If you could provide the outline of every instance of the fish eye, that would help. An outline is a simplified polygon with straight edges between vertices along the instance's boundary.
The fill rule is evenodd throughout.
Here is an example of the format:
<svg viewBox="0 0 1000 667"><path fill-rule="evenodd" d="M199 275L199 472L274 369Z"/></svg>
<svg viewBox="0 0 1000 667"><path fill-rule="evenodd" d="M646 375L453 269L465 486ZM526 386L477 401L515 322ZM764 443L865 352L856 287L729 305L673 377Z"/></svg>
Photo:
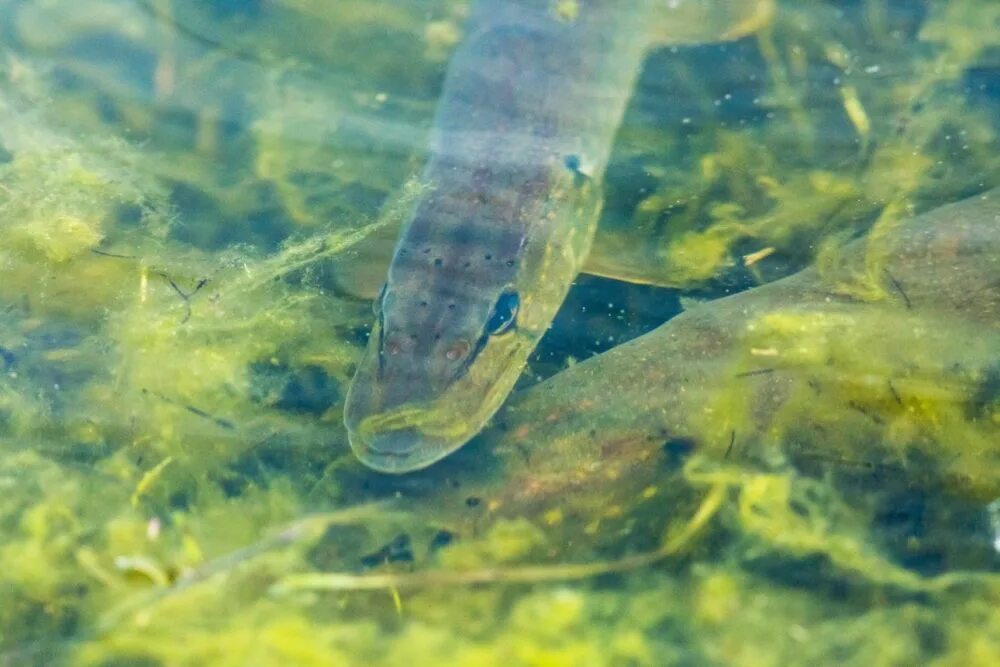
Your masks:
<svg viewBox="0 0 1000 667"><path fill-rule="evenodd" d="M373 300L372 305L373 312L376 317L379 317L381 315L382 307L382 303L386 293L387 287L387 283L383 283L377 297Z"/></svg>
<svg viewBox="0 0 1000 667"><path fill-rule="evenodd" d="M516 317L519 307L519 296L517 292L512 290L502 292L492 311L489 319L486 325L486 333L491 336L500 335L510 330L514 326Z"/></svg>
<svg viewBox="0 0 1000 667"><path fill-rule="evenodd" d="M377 342L377 347L378 371L379 377L384 372L385 364L385 327L384 314L382 304L387 288L387 283L384 283L377 298L373 302L373 310L376 317L376 324L375 329L378 335Z"/></svg>

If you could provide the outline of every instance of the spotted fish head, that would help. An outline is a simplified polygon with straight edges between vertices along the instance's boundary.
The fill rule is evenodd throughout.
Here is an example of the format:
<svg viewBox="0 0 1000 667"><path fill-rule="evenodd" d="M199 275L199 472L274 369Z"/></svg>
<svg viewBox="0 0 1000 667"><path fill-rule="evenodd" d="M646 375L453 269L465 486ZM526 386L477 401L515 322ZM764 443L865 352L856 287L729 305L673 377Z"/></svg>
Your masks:
<svg viewBox="0 0 1000 667"><path fill-rule="evenodd" d="M403 472L425 467L461 446L481 430L509 393L539 335L519 322L525 314L516 284L503 284L484 291L480 285L474 294L454 294L456 287L440 293L410 285L388 283L375 304L376 320L367 349L348 394L344 415L353 451L368 466L386 472Z"/></svg>
<svg viewBox="0 0 1000 667"><path fill-rule="evenodd" d="M352 450L363 463L379 471L401 473L425 467L456 450L481 431L507 397L541 337L549 327L589 249L599 211L599 192L575 185L572 173L563 182L550 188L541 206L524 217L533 223L521 232L513 225L488 228L475 237L441 239L441 226L421 228L424 218L419 209L399 243L383 291L375 303L375 325L345 402L345 421Z"/></svg>

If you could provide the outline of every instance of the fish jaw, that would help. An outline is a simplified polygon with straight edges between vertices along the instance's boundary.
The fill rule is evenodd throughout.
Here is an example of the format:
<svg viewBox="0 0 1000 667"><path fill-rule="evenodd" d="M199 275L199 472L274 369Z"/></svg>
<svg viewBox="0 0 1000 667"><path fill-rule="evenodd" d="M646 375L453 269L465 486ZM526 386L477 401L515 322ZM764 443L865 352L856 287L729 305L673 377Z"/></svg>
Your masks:
<svg viewBox="0 0 1000 667"><path fill-rule="evenodd" d="M427 386L410 388L413 400L399 402L392 400L399 392L386 387L378 378L378 342L371 343L349 389L345 404L345 424L351 449L362 463L379 472L397 474L419 470L433 464L461 447L481 431L503 403L515 384L534 345L531 337L519 332L514 334L505 359L498 359L499 364L477 364L469 369L469 373L435 398L425 398L432 394Z"/></svg>

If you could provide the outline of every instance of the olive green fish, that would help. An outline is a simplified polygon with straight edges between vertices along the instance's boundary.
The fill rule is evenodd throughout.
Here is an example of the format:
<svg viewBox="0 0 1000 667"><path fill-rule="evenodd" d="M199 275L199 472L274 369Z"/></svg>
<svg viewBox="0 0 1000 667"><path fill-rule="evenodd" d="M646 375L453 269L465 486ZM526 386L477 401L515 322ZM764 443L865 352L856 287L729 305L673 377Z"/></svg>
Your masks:
<svg viewBox="0 0 1000 667"><path fill-rule="evenodd" d="M552 321L576 275L585 269L602 204L600 185L616 133L646 53L654 46L737 38L768 22L771 0L479 0L472 8L463 41L451 59L430 139L429 158L421 178L423 191L404 225L375 308L377 321L347 397L344 415L352 449L362 462L379 471L401 473L425 467L460 447L480 431L505 400L535 346Z"/></svg>

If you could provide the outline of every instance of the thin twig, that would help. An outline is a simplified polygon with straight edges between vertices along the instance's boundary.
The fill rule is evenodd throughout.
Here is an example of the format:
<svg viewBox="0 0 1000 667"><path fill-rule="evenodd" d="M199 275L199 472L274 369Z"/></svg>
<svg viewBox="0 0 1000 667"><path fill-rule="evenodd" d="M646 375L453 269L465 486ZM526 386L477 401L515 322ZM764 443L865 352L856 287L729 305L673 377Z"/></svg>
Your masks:
<svg viewBox="0 0 1000 667"><path fill-rule="evenodd" d="M725 497L728 484L719 482L712 486L693 516L683 529L654 551L624 557L617 560L591 563L552 564L497 567L458 571L436 570L402 573L351 574L345 573L320 573L293 575L284 578L271 588L271 594L282 595L306 591L363 591L393 589L415 589L439 586L461 586L502 583L537 583L588 579L601 575L631 571L654 564L680 552L700 533L720 508Z"/></svg>

